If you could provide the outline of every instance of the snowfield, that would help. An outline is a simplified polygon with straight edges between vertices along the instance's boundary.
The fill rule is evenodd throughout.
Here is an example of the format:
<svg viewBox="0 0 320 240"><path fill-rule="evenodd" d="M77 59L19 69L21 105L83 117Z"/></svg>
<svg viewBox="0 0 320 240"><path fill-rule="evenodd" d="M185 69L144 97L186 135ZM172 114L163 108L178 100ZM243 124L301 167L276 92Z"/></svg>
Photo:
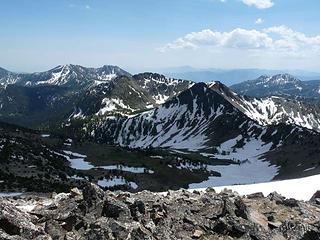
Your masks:
<svg viewBox="0 0 320 240"><path fill-rule="evenodd" d="M240 164L234 164L222 166L215 166L211 165L207 166L207 170L212 171L216 171L220 173L221 177L210 176L209 179L199 183L193 183L188 186L190 188L202 188L214 186L218 186L238 184L243 184L258 183L270 181L278 174L279 169L276 165L272 165L267 161L265 161L264 154L268 152L271 149L272 143L265 143L259 138L254 138L246 139L242 148L233 148L236 144L236 142L242 139L242 134L237 137L229 140L221 144L217 151L221 153L224 152L227 154L212 154L212 156L202 153L202 155L206 155L210 158L227 159L233 159L236 161L240 161Z"/></svg>
<svg viewBox="0 0 320 240"><path fill-rule="evenodd" d="M290 180L276 181L264 183L244 185L237 185L229 186L213 187L218 193L225 189L229 189L237 192L241 195L246 195L258 192L262 192L266 196L272 192L276 192L287 198L293 198L297 200L301 200L306 201L310 200L314 193L320 190L320 175L314 175L314 176L297 179ZM190 191L194 190L198 190L203 191L206 189L204 188L200 189L189 189Z"/></svg>
<svg viewBox="0 0 320 240"><path fill-rule="evenodd" d="M270 163L266 161L256 159L252 159L252 162L248 162L238 165L214 166L208 166L206 170L212 171L216 171L220 173L221 177L210 176L208 179L202 182L189 184L188 189L194 189L203 188L217 186L221 186L237 184L243 184L256 183L270 181L276 176L278 171L278 167L274 166L270 166Z"/></svg>

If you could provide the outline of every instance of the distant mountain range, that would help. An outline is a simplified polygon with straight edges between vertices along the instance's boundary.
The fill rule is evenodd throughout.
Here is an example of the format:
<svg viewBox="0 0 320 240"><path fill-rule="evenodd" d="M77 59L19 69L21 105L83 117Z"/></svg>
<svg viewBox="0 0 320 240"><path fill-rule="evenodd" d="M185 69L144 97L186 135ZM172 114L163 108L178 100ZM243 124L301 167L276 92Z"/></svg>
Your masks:
<svg viewBox="0 0 320 240"><path fill-rule="evenodd" d="M100 68L87 68L76 65L66 65L57 67L45 72L26 74L13 73L2 69L1 74L0 103L0 119L26 126L48 125L75 118L81 118L111 116L117 114L133 115L154 108L168 101L195 84L191 81L169 78L163 75L154 73L143 73L132 75L126 71L116 66L106 65ZM207 86L214 88L231 104L250 118L263 125L269 124L288 123L320 131L320 113L319 106L298 100L304 98L320 98L320 81L301 81L287 73L271 76L262 76L258 79L231 86L233 90L240 94L236 94L220 82L208 82ZM241 95L253 96L263 98L256 98L242 97Z"/></svg>
<svg viewBox="0 0 320 240"><path fill-rule="evenodd" d="M13 73L1 68L0 71L0 85L4 86L10 84L14 84L24 86L46 86L50 85L68 87L85 87L89 85L103 83L103 82L111 80L117 76L122 75L126 76L130 76L129 73L116 66L106 65L102 67L98 68L88 68L77 65L67 64L69 65L61 65L54 68L50 70L44 72L30 73Z"/></svg>
<svg viewBox="0 0 320 240"><path fill-rule="evenodd" d="M320 80L320 73L304 71L300 70L279 70L257 69L233 69L229 70L219 69L210 69L212 68L204 69L200 69L189 67L180 67L176 68L169 68L160 70L161 73L168 76L176 78L187 79L197 82L217 81L217 80L222 82L228 86L235 84L240 83L244 81L255 79L263 75L273 75L280 74L289 73L296 76L300 79L304 81L311 80Z"/></svg>
<svg viewBox="0 0 320 240"><path fill-rule="evenodd" d="M320 80L308 81L302 81L295 77L291 75L287 74L277 74L279 75L270 76L264 75L254 80L247 81L237 84L231 86L232 89L240 94L245 95L257 97L274 96L272 95L280 96L284 96L293 98L297 98L320 99Z"/></svg>
<svg viewBox="0 0 320 240"><path fill-rule="evenodd" d="M184 80L173 79L154 73L145 73L133 75L118 67L114 66L104 66L100 68L87 68L76 65L66 65L56 67L50 70L43 72L27 74L20 74L2 70L0 80L0 114L0 118L4 121L11 122L25 126L37 127L40 123L43 126L61 121L70 117L68 116L78 117L92 115L101 115L118 113L125 114L131 114L135 112L152 108L162 103L191 86L192 82Z"/></svg>
<svg viewBox="0 0 320 240"><path fill-rule="evenodd" d="M141 73L133 75L116 66L104 66L100 68L87 68L76 65L63 65L41 73L22 74L14 73L1 69L0 74L0 121L8 122L42 130L81 142L89 142L145 151L159 149L189 155L195 154L220 164L235 164L244 168L244 174L250 171L270 173L263 180L269 180L276 176L305 176L319 171L320 127L320 106L306 98L319 98L317 81L303 82L288 74L283 74L272 76L262 76L255 80L229 87L218 81L196 83L192 81L167 77L156 73ZM12 140L6 137L6 130L3 135L3 141ZM26 151L32 152L30 143ZM14 126L9 135L14 136Z"/></svg>

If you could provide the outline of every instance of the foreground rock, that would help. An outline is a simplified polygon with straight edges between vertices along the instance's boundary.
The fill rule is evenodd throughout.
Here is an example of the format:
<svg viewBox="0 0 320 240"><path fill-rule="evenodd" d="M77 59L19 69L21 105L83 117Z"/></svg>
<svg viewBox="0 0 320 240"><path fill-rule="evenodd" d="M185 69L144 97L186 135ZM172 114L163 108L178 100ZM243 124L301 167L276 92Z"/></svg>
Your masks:
<svg viewBox="0 0 320 240"><path fill-rule="evenodd" d="M300 239L307 240L320 239L320 206L315 200L309 203L297 201L293 199L286 199L275 193L265 198L262 194L254 194L244 197L228 190L218 194L210 189L205 192L171 191L165 194L156 194L144 191L139 193L133 194L123 192L113 193L109 191L105 192L95 185L89 184L81 191L73 188L70 193L54 194L50 197L36 196L26 196L16 199L0 199L0 239L65 239L69 240L78 239L89 239L93 240L108 239L198 239L206 240L215 239L247 239L264 240Z"/></svg>

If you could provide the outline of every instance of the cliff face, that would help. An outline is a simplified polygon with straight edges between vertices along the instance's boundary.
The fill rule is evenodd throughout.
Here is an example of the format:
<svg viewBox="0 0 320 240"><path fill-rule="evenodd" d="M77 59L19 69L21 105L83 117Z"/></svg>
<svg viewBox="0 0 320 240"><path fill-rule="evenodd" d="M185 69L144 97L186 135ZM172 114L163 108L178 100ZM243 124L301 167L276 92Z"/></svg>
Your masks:
<svg viewBox="0 0 320 240"><path fill-rule="evenodd" d="M165 194L156 194L145 191L134 194L123 192L105 192L95 185L90 184L84 187L82 191L73 188L70 193L54 194L50 196L25 196L13 199L0 198L0 239L10 240L15 239L111 239L228 239L259 239L263 240L302 239L320 239L320 209L319 200L320 194L315 194L311 202L302 202L291 199L287 199L275 193L265 197L260 193L252 194L244 197L230 191L224 191L218 194L212 189L203 192L171 191Z"/></svg>

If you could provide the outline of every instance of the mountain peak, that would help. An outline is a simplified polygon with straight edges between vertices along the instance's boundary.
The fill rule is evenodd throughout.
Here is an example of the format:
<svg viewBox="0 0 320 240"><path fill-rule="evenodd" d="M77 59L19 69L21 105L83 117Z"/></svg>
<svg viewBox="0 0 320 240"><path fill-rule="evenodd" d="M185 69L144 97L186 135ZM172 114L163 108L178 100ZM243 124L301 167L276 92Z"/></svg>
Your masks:
<svg viewBox="0 0 320 240"><path fill-rule="evenodd" d="M99 68L115 68L119 69L121 68L115 65L104 64L102 67Z"/></svg>
<svg viewBox="0 0 320 240"><path fill-rule="evenodd" d="M24 74L20 84L23 85L33 86L34 85L52 85L68 87L75 89L81 89L81 88L95 85L109 81L119 76L131 76L130 74L119 67L110 65L105 65L99 68L85 67L80 65L70 64L63 65L59 65L47 71L30 74Z"/></svg>
<svg viewBox="0 0 320 240"><path fill-rule="evenodd" d="M193 84L190 88L186 90L177 96L178 99L180 104L188 104L193 106L195 100L199 103L204 103L204 104L206 108L210 108L212 104L216 105L218 104L229 105L229 104L221 92L211 88L209 88L207 84L202 82L200 82Z"/></svg>
<svg viewBox="0 0 320 240"><path fill-rule="evenodd" d="M264 75L258 78L258 81L260 81L264 83L269 83L273 84L282 85L290 83L296 83L300 82L300 80L293 76L289 74L285 73L286 74L279 74L271 76L268 76Z"/></svg>
<svg viewBox="0 0 320 240"><path fill-rule="evenodd" d="M214 81L210 82L207 82L207 86L212 89L223 89L227 88L224 84L219 81Z"/></svg>
<svg viewBox="0 0 320 240"><path fill-rule="evenodd" d="M207 84L203 82L198 82L194 84L193 85L191 88L192 89L198 89L203 88L201 89L208 88Z"/></svg>
<svg viewBox="0 0 320 240"><path fill-rule="evenodd" d="M68 70L71 71L69 70L74 70L80 68L85 68L79 65L67 64L62 64L64 65L59 65L55 67L54 68L49 70L48 72L56 72Z"/></svg>
<svg viewBox="0 0 320 240"><path fill-rule="evenodd" d="M223 95L227 97L232 97L232 98L237 94L235 93L228 87L219 81L213 81L215 82L211 82L207 83L207 85L208 87L221 95Z"/></svg>
<svg viewBox="0 0 320 240"><path fill-rule="evenodd" d="M0 67L0 85L1 87L6 86L9 84L13 84L17 82L19 78L18 75L19 74L16 74L5 69Z"/></svg>

